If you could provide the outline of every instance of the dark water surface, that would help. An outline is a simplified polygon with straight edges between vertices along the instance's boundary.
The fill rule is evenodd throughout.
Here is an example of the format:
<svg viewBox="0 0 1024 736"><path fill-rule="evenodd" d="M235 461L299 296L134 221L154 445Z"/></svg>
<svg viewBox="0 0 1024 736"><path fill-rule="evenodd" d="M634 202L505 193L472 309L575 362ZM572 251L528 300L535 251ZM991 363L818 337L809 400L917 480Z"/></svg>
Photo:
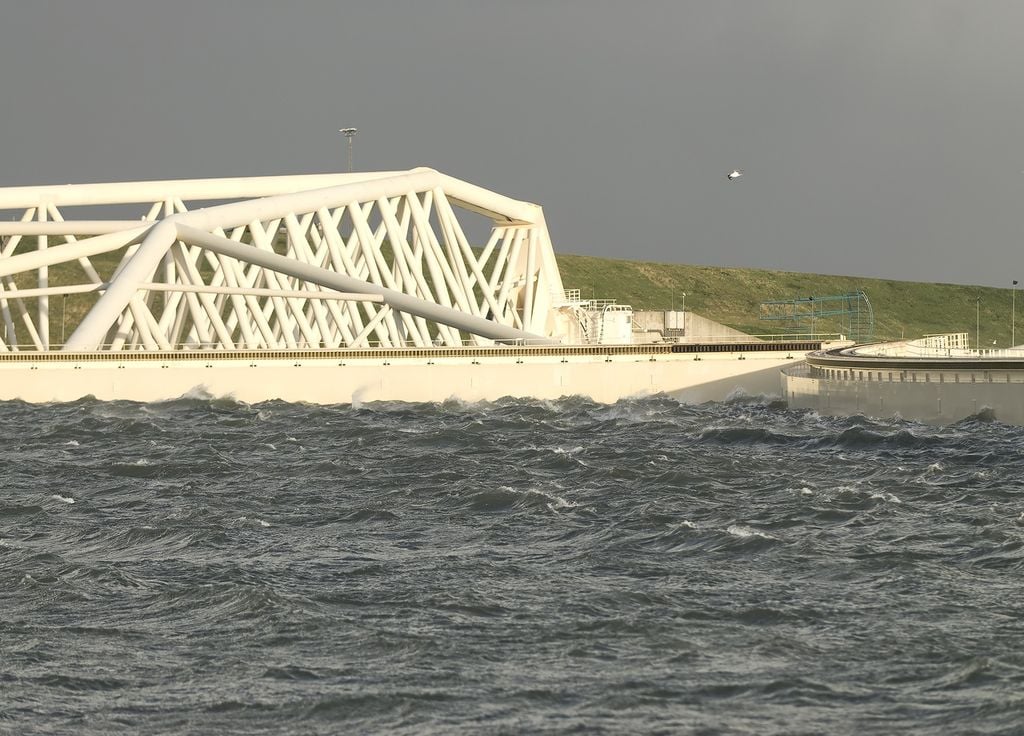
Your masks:
<svg viewBox="0 0 1024 736"><path fill-rule="evenodd" d="M87 401L49 406L0 403L0 732L7 733L922 733L1024 733L1024 429L975 419L947 427L819 416L755 402L688 406L656 399L602 406L583 401L325 407L272 403L254 406L196 399L149 405Z"/></svg>

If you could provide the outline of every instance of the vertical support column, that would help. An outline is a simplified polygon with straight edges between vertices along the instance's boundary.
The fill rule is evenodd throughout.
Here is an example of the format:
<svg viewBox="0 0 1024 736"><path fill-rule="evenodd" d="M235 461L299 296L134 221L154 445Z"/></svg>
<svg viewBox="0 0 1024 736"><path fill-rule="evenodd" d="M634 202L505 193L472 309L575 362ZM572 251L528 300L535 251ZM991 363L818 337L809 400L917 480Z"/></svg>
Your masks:
<svg viewBox="0 0 1024 736"><path fill-rule="evenodd" d="M41 350L45 351L49 350L50 342L49 337L49 305L48 296L40 295L37 302L37 327L41 343ZM38 270L38 285L40 289L48 287L48 266L41 266ZM37 210L37 218L39 222L47 222L47 207L41 203ZM37 238L37 247L40 251L48 249L48 237L40 234Z"/></svg>
<svg viewBox="0 0 1024 736"><path fill-rule="evenodd" d="M535 229L531 228L528 236L525 281L525 293L523 309L523 328L528 331L534 330L533 320L534 314L535 280L537 240Z"/></svg>
<svg viewBox="0 0 1024 736"><path fill-rule="evenodd" d="M163 292L159 297L161 305L160 319L161 330L173 323L173 317L167 316L174 311L178 301L171 292ZM176 265L170 248L163 257L162 274L165 283L170 284L177 282ZM166 199L163 204L164 217L171 217L176 208L176 202L171 199Z"/></svg>

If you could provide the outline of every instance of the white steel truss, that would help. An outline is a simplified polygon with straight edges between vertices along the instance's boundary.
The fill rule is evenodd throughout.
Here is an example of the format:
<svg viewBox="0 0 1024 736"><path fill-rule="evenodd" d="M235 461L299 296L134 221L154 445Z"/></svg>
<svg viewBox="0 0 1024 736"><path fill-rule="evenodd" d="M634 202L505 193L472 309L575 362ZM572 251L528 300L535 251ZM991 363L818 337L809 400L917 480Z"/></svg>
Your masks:
<svg viewBox="0 0 1024 736"><path fill-rule="evenodd" d="M390 172L0 188L0 208L18 218L0 225L0 351L218 350L481 345L497 342L556 343L563 333L565 295L541 208L499 195L427 168ZM458 213L484 215L492 224L487 242L471 244ZM109 219L110 211L141 208L141 219Z"/></svg>

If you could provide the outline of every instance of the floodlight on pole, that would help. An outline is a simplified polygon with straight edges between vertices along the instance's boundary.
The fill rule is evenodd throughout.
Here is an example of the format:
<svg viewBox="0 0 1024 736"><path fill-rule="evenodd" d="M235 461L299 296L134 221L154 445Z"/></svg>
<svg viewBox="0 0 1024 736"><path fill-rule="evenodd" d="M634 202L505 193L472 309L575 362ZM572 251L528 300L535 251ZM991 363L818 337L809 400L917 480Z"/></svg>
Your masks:
<svg viewBox="0 0 1024 736"><path fill-rule="evenodd" d="M350 173L353 169L353 138L358 131L357 128L350 127L348 128L339 129L339 132L343 134L347 139L348 167Z"/></svg>

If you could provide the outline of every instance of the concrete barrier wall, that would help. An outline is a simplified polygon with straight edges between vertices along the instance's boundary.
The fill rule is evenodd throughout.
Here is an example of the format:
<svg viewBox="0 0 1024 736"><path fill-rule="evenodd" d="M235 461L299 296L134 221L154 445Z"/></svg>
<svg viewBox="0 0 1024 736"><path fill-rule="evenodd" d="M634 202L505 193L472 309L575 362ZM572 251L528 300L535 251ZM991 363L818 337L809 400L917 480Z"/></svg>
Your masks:
<svg viewBox="0 0 1024 736"><path fill-rule="evenodd" d="M941 383L875 382L829 379L801 375L796 371L782 375L783 395L792 409L812 409L822 414L839 415L863 415L882 418L897 417L934 424L946 424L982 414L1008 424L1024 425L1024 387L1020 382L988 383Z"/></svg>
<svg viewBox="0 0 1024 736"><path fill-rule="evenodd" d="M641 332L637 337L637 342L667 339L677 342L702 342L710 338L735 337L746 337L744 333L689 311L675 313L677 322L685 325L682 331L666 329L666 323L670 324L674 321L670 315L674 314L665 310L648 310L633 312L634 330Z"/></svg>

